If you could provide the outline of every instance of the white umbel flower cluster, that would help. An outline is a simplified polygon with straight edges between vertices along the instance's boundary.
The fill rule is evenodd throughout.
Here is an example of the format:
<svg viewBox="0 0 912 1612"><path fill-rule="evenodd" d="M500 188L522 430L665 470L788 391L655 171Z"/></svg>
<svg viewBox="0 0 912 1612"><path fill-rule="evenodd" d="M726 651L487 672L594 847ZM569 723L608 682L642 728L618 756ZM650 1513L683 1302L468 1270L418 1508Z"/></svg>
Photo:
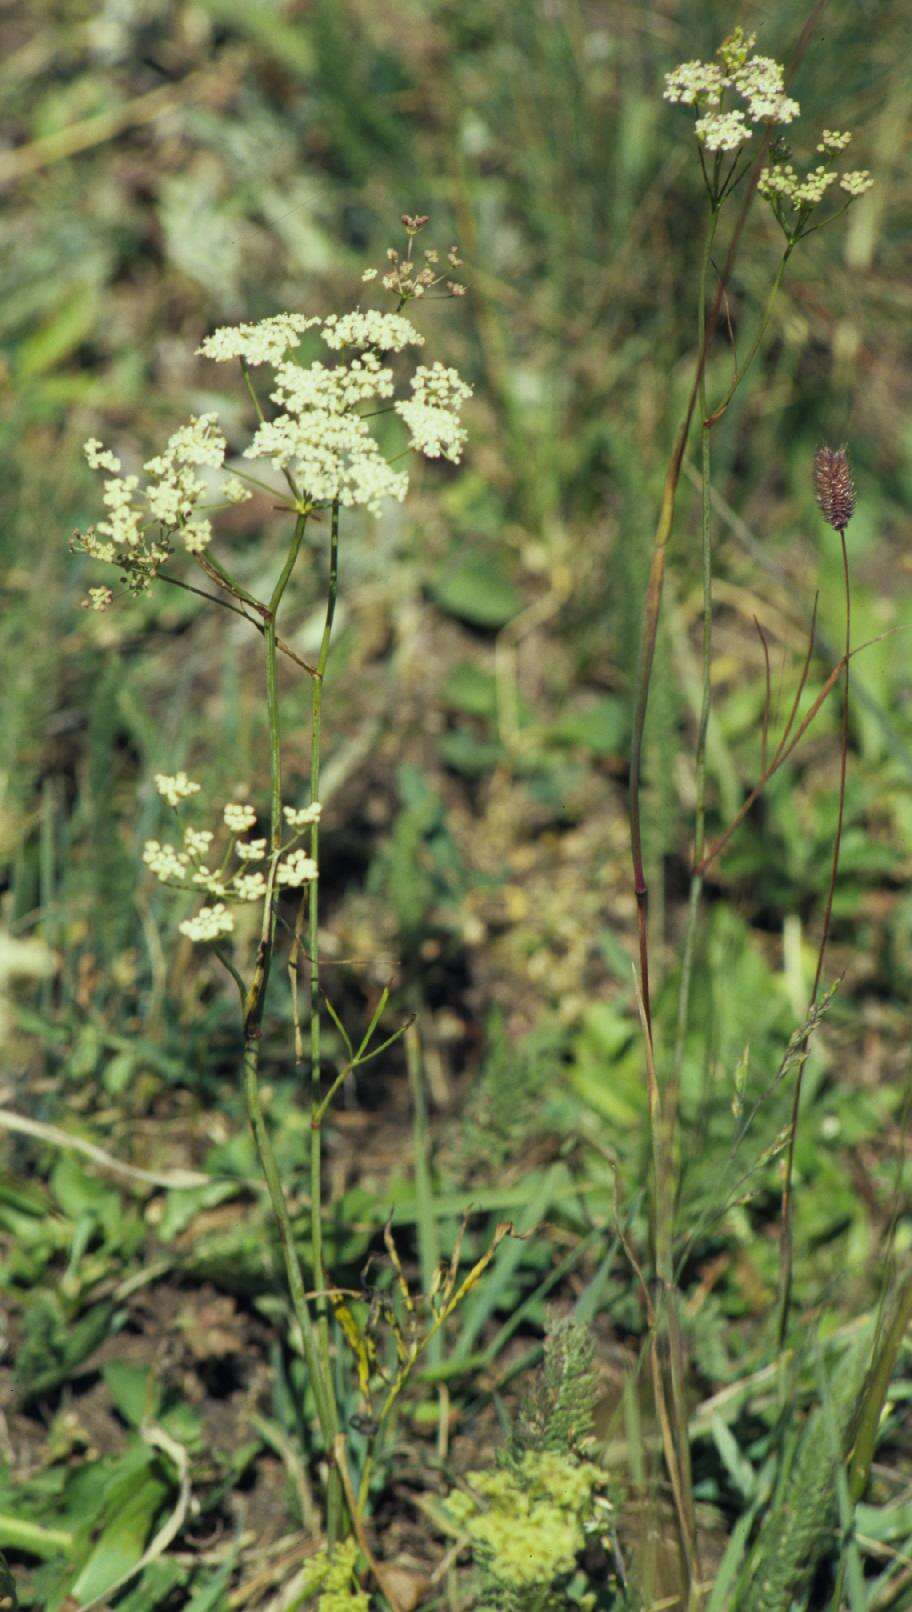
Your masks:
<svg viewBox="0 0 912 1612"><path fill-rule="evenodd" d="M665 75L664 98L672 103L692 106L700 113L695 124L696 136L708 152L734 152L752 136L751 125L764 123L787 124L799 115L799 103L785 94L784 68L770 57L751 55L757 37L738 28L721 46L714 62L686 61ZM745 106L724 106L728 91L741 99Z"/></svg>
<svg viewBox="0 0 912 1612"><path fill-rule="evenodd" d="M371 309L354 311L344 315L331 315L323 322L322 338L329 347L338 350L348 347L375 348L380 351L400 352L410 345L422 346L425 339L408 319L400 314Z"/></svg>
<svg viewBox="0 0 912 1612"><path fill-rule="evenodd" d="M291 493L285 507L298 515L333 504L379 514L386 500L403 501L408 487L402 433L387 446L387 427L374 425L377 415L396 415L408 431L408 446L428 457L459 461L466 435L458 414L472 391L454 372L439 364L416 368L410 394L396 399L397 376L386 355L408 355L426 340L402 311L361 308L323 318L285 311L257 322L222 327L208 336L196 351L215 362L240 361L244 369L267 365L275 372L269 396L274 412L258 402L259 421L242 457L266 462L282 475ZM105 520L74 539L74 546L107 563L120 563L129 588L141 593L178 546L199 557L214 537L208 512L252 497L245 483L264 484L238 470L225 475L226 442L214 414L202 414L173 432L163 451L145 464L146 481L124 472L120 459L93 436L84 447L91 467L104 473ZM325 361L303 362L301 345L310 330L323 345ZM429 248L423 273L436 286L436 252ZM100 592L88 595L87 608L104 608L109 598ZM411 239L424 220L409 219L406 227Z"/></svg>
<svg viewBox="0 0 912 1612"><path fill-rule="evenodd" d="M196 508L206 492L206 482L193 472L201 466L219 470L224 460L227 445L217 426L217 417L212 413L194 418L171 435L162 454L148 461L144 466L147 475L160 478L147 486L145 496L149 512L169 531L179 530L188 553L198 553L207 547L212 535L211 522L195 514Z"/></svg>
<svg viewBox="0 0 912 1612"><path fill-rule="evenodd" d="M234 917L222 903L218 902L211 906L204 906L192 917L182 921L179 925L179 931L192 941L200 943L216 941L231 933L234 927Z"/></svg>
<svg viewBox="0 0 912 1612"><path fill-rule="evenodd" d="M695 129L698 138L709 152L737 150L751 135L751 130L746 121L744 113L738 110L732 110L727 112L710 112L696 120Z"/></svg>
<svg viewBox="0 0 912 1612"><path fill-rule="evenodd" d="M361 309L321 321L321 338L332 350L352 354L330 366L316 361L305 367L287 358L275 362L275 385L269 396L280 412L261 422L246 453L247 458L265 460L293 477L303 499L315 507L337 501L343 507L360 507L378 515L385 499L404 500L408 485L408 471L395 468L386 458L369 422L395 394L394 371L381 361L381 353L399 353L425 340L405 316ZM439 364L418 367L412 382L412 396L392 404L410 431L410 446L427 456L458 460L466 436L457 412L472 390L452 371ZM217 332L216 356L232 352L239 344L230 331ZM255 327L241 327L246 352L252 350Z"/></svg>
<svg viewBox="0 0 912 1612"><path fill-rule="evenodd" d="M171 435L162 453L149 460L143 467L147 478L143 487L137 474L124 476L120 459L93 437L84 446L89 467L109 473L104 482L103 500L108 515L80 538L79 545L92 557L125 566L131 586L138 592L145 588L171 553L172 539L177 538L191 555L205 550L212 538L211 521L199 510L209 486L199 470L218 471L223 465L227 445L213 413L192 418ZM225 496L230 503L248 495L236 477L229 480Z"/></svg>
<svg viewBox="0 0 912 1612"><path fill-rule="evenodd" d="M181 932L197 942L216 941L231 933L234 927L233 905L263 903L274 885L297 889L318 878L318 864L298 844L304 831L320 819L320 806L317 801L304 808L284 807L282 813L291 830L290 837L270 857L267 872L255 865L267 861L267 839L237 838L248 833L256 824L256 810L246 802L229 801L221 811L221 820L229 835L218 862L210 857L216 833L190 825L184 828L180 845L151 839L146 842L142 860L159 881L173 888L204 892L210 902L178 926ZM156 785L163 798L176 810L201 788L182 771L172 775L156 775ZM236 856L240 866L232 868L232 856Z"/></svg>
<svg viewBox="0 0 912 1612"><path fill-rule="evenodd" d="M459 462L466 435L458 413L461 404L471 396L471 389L454 370L436 362L431 366L418 366L412 381L412 399L398 401L394 407L409 429L411 446L428 457L445 457L453 462Z"/></svg>
<svg viewBox="0 0 912 1612"><path fill-rule="evenodd" d="M844 173L840 180L840 188L853 199L863 194L873 186L874 181L868 170L856 170Z"/></svg>
<svg viewBox="0 0 912 1612"><path fill-rule="evenodd" d="M769 199L780 197L796 208L811 207L818 204L837 177L836 172L827 170L821 165L801 179L791 163L763 169L758 182L758 191Z"/></svg>
<svg viewBox="0 0 912 1612"><path fill-rule="evenodd" d="M254 827L256 820L256 810L247 803L232 802L225 805L223 813L223 819L228 829L235 833L243 833Z"/></svg>
<svg viewBox="0 0 912 1612"><path fill-rule="evenodd" d="M796 238L810 214L836 182L849 199L845 206L870 189L874 182L867 170L852 171L839 176L836 170L820 165L801 176L790 162L779 162L763 169L758 180L758 191L768 200L781 227L790 238ZM850 137L839 135L843 149Z"/></svg>
<svg viewBox="0 0 912 1612"><path fill-rule="evenodd" d="M835 154L847 148L853 137L851 132L824 129L816 149L819 154Z"/></svg>
<svg viewBox="0 0 912 1612"><path fill-rule="evenodd" d="M290 350L297 348L305 332L322 321L318 318L292 313L284 313L253 323L247 323L232 327L222 327L206 338L197 350L199 354L220 362L242 359L249 365L278 364Z"/></svg>
<svg viewBox="0 0 912 1612"><path fill-rule="evenodd" d="M199 792L201 787L199 783L191 780L183 769L174 775L155 774L155 783L158 793L173 807L177 807L180 801L186 799Z"/></svg>
<svg viewBox="0 0 912 1612"><path fill-rule="evenodd" d="M296 849L279 864L277 871L277 883L291 887L299 887L316 879L318 871L316 862L301 849Z"/></svg>
<svg viewBox="0 0 912 1612"><path fill-rule="evenodd" d="M289 826L295 829L302 829L320 821L322 809L321 804L315 801L303 808L294 808L287 806L283 808L283 814Z"/></svg>

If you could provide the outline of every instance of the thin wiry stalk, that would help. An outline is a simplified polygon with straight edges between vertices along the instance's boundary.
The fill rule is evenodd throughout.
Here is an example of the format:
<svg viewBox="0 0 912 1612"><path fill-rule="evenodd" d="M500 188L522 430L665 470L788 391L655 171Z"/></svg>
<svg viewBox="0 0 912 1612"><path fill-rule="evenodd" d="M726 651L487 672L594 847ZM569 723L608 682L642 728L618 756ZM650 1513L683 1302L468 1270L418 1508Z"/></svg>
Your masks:
<svg viewBox="0 0 912 1612"><path fill-rule="evenodd" d="M761 727L761 771L765 770L768 763L768 746L769 728L772 698L771 672L769 648L766 636L758 618L754 615L754 622L762 647L764 658L764 670L765 676L764 699Z"/></svg>
<svg viewBox="0 0 912 1612"><path fill-rule="evenodd" d="M712 584L711 480L710 424L707 420L706 376L704 367L699 384L699 405L701 424L701 556L703 626L702 633L702 689L695 758L696 786L693 867L697 866L702 858L705 842L706 750L711 701L711 674L713 607ZM699 872L692 872L678 1003L677 1027L672 1080L667 1096L668 1107L676 1106L681 1076L689 1012L691 980L702 880ZM718 224L719 210L714 206L703 255L699 285L698 336L701 351L705 340L707 280L713 242ZM674 1120L670 1113L669 1123L673 1128Z"/></svg>
<svg viewBox="0 0 912 1612"><path fill-rule="evenodd" d="M665 476L645 598L630 754L629 809L633 878L637 907L640 985L648 1034L652 1035L652 1010L649 977L648 921L648 887L644 868L640 798L645 728L661 607L667 549L673 526L676 498L688 438L708 352L711 346L759 178L772 140L772 124L764 131L751 166L708 318L688 401ZM789 63L786 79L790 82L804 55L828 0L814 0Z"/></svg>
<svg viewBox="0 0 912 1612"><path fill-rule="evenodd" d="M271 794L270 863L261 934L252 981L243 993L244 1033L243 1069L245 1104L278 1231L289 1290L324 1440L330 1450L338 1427L331 1377L324 1372L307 1298L305 1285L286 1196L262 1106L259 1084L259 1067L262 1024L276 933L276 900L275 883L281 839L281 734L278 696L276 616L303 541L306 517L302 515L297 521L286 559L270 600L265 628L267 712L269 727ZM233 966L230 970L241 990L243 983Z"/></svg>
<svg viewBox="0 0 912 1612"><path fill-rule="evenodd" d="M321 1014L319 932L319 822L315 820L310 829L310 856L317 866L317 875L310 883L298 914L295 939L300 939L306 906L309 958L310 1014L310 1069L312 1120L317 1119L321 1091ZM322 695L330 650L338 586L339 504L334 502L332 510L325 618L315 676L311 692L310 804L320 801ZM323 1257L321 1204L322 1138L318 1122L311 1125L311 1240L314 1285L322 1293L326 1286ZM325 1371L330 1371L327 1309L325 1296L318 1299L320 1349Z"/></svg>
<svg viewBox="0 0 912 1612"><path fill-rule="evenodd" d="M810 1002L812 1009L816 1002L830 935L833 905L838 876L844 821L849 741L851 635L851 592L845 526L839 528L844 588L845 642L843 661L843 697L840 752L838 812L831 867L823 924ZM785 1162L780 1240L780 1292L777 1331L778 1348L782 1351L787 1333L793 1281L793 1224L794 1160L805 1063L802 1059L797 1068L789 1125L789 1138Z"/></svg>

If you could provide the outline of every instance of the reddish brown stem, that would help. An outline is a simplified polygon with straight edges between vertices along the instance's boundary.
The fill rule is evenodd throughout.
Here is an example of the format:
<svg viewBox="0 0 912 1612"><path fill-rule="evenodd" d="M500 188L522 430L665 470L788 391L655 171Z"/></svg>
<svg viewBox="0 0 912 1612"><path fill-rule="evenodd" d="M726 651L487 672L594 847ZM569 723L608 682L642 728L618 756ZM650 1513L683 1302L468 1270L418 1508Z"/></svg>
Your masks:
<svg viewBox="0 0 912 1612"><path fill-rule="evenodd" d="M838 811L826 905L809 1008L811 1012L816 1003L830 935L833 905L837 883L844 823L849 739L851 635L851 593L845 527L839 527L843 575L845 614L845 651L840 665L845 669L840 748ZM780 1234L780 1267L781 1279L777 1342L782 1350L787 1332L793 1279L794 1159L808 1039L806 1035L798 1062L791 1109L782 1198L782 1214Z"/></svg>
<svg viewBox="0 0 912 1612"><path fill-rule="evenodd" d="M760 174L772 139L773 127L767 124L746 182L745 190L705 326L684 417L666 473L645 601L630 763L629 802L632 865L637 907L641 990L647 1032L652 1036L652 1009L649 976L648 937L648 890L643 855L640 799L643 743L663 590L666 553L673 522L675 502L685 450L707 360ZM814 0L789 64L787 79L792 79L807 49L815 27L828 0Z"/></svg>

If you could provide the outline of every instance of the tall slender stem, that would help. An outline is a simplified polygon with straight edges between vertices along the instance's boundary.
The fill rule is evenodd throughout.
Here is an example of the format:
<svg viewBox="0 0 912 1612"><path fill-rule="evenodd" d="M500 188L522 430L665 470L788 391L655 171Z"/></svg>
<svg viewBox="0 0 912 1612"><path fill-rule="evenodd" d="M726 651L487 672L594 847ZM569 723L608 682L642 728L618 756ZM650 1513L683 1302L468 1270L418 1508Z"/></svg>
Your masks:
<svg viewBox="0 0 912 1612"><path fill-rule="evenodd" d="M243 1074L246 1109L280 1238L286 1277L323 1436L329 1449L338 1427L329 1381L323 1371L285 1192L263 1111L259 1083L259 1068L263 1018L275 941L276 917L275 879L281 836L281 738L278 696L276 614L299 552L307 517L300 516L286 558L271 599L264 630L271 787L270 865L261 933L252 980L243 997ZM237 983L243 988L238 974L231 969Z"/></svg>
<svg viewBox="0 0 912 1612"><path fill-rule="evenodd" d="M851 590L845 527L839 527L844 596L845 637L838 807L830 876L822 930L810 1002L810 1009L816 1004L828 946L839 866L844 823L849 741L851 637ZM788 1327L793 1281L794 1164L806 1056L801 1056L798 1062L790 1116L788 1142L785 1159L780 1237L780 1287L777 1338L779 1350L783 1350ZM807 1049L807 1036L801 1049L803 1055Z"/></svg>
<svg viewBox="0 0 912 1612"><path fill-rule="evenodd" d="M317 1119L321 1093L321 1037L319 927L319 821L314 821L310 833L310 856L317 866L317 875L310 883L306 893L310 987L310 1027L311 1133L311 1237L314 1283L321 1296L318 1300L320 1344L325 1366L329 1370L328 1324L325 1295L325 1278L322 1241L322 1133ZM325 619L316 670L311 689L310 784L311 804L319 801L321 762L321 729L323 688L330 651L338 584L339 504L334 503L332 511Z"/></svg>
<svg viewBox="0 0 912 1612"><path fill-rule="evenodd" d="M696 785L693 868L698 869L705 847L706 754L711 702L711 663L713 616L712 569L710 424L707 420L707 392L705 366L699 382L699 407L701 427L701 558L703 609L702 655L702 691L695 757ZM670 1111L675 1108L682 1069L688 1018L693 959L703 878L699 871L693 871L691 880L678 1002L678 1012L672 1083L666 1100ZM698 333L701 349L705 339L707 282L713 242L718 224L719 210L714 207L704 249L699 286ZM673 1125L673 1113L669 1113L669 1123Z"/></svg>

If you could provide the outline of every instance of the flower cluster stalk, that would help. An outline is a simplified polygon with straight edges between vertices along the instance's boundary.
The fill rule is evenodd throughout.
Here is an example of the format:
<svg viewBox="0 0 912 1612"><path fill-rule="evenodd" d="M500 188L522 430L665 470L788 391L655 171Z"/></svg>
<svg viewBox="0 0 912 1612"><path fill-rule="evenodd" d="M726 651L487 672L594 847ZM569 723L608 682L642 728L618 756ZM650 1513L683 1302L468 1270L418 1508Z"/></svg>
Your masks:
<svg viewBox="0 0 912 1612"><path fill-rule="evenodd" d="M782 208L776 215L787 239L753 341L718 406L711 411L707 400L706 365L743 232L758 185L773 171L762 167L770 150L774 122L790 122L800 108L785 93L786 75L767 59L747 59L753 43L738 30L720 49L718 64L688 63L668 76L666 98L695 106L699 114L694 131L711 206L698 283L698 351L687 405L666 473L645 596L631 743L629 806L633 878L637 909L639 964L638 989L645 1041L653 1156L651 1225L657 1294L653 1354L657 1407L667 1429L665 1454L676 1507L688 1607L699 1607L701 1596L689 1458L683 1345L673 1265L677 1099L687 1029L694 954L706 856L706 757L711 701L712 603L711 485L710 433L727 409L760 350L793 246L805 228L809 210L794 187L793 214ZM699 406L701 463L702 690L696 752L696 800L693 860L679 992L676 1035L669 1079L661 1083L657 1073L649 958L649 895L643 856L640 797L644 738L661 612L667 552L674 525L676 495L694 414ZM739 184L743 189L726 256L707 315L707 287L721 205ZM788 67L791 79L807 47L826 0L815 0ZM747 116L764 125L753 162L741 160ZM727 85L746 99L748 112L720 110Z"/></svg>
<svg viewBox="0 0 912 1612"><path fill-rule="evenodd" d="M245 989L232 963L229 970L241 986L244 1015L243 1082L246 1110L278 1230L292 1307L314 1397L321 1434L329 1451L338 1432L338 1417L332 1378L314 1326L287 1200L262 1105L259 1083L260 1050L264 1010L274 949L277 920L275 874L281 842L281 732L277 669L277 615L303 541L307 518L304 513L298 517L285 561L270 599L264 632L266 685L270 762L270 872L267 898L264 904L262 929L251 984ZM331 1540L339 1537L342 1526L339 1481L330 1479L327 1527ZM317 1197L312 1198L311 1219L319 1220L321 1208ZM228 962L224 953L218 949L223 962Z"/></svg>
<svg viewBox="0 0 912 1612"><path fill-rule="evenodd" d="M833 905L838 877L845 813L850 719L851 592L845 523L836 528L840 540L844 601L845 640L842 667L843 693L841 726L837 822L834 836L830 876L810 1002L811 1012L816 1004L830 936ZM794 1255L794 1162L806 1057L802 1057L798 1064L792 1100L783 1182L780 1235L780 1280L777 1322L777 1343L781 1353L784 1349L787 1335L792 1295Z"/></svg>
<svg viewBox="0 0 912 1612"><path fill-rule="evenodd" d="M309 885L301 903L300 917L306 906L309 954L311 1123L312 1264L318 1299L320 1349L325 1371L330 1372L328 1329L325 1292L326 1284L322 1240L322 1130L319 1120L321 1089L321 1026L319 932L319 819L314 819L310 832L310 855L318 870L317 876ZM321 758L322 697L330 650L338 587L339 509L337 500L332 507L325 617L315 675L311 688L310 797L312 804L319 801Z"/></svg>

